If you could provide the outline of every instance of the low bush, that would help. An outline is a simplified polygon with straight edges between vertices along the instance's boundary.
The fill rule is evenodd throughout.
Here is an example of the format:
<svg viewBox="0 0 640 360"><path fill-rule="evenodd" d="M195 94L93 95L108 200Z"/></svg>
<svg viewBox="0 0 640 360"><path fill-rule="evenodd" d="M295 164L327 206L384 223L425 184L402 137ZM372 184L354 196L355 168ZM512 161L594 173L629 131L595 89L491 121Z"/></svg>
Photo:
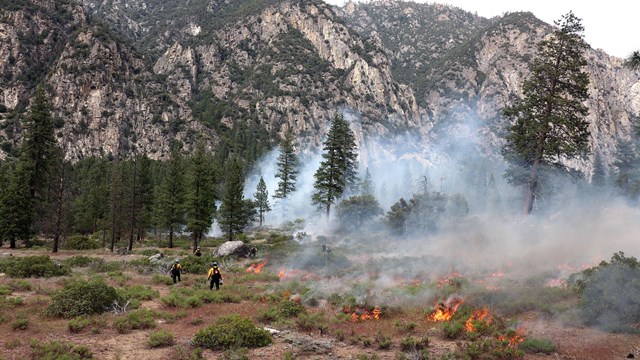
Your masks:
<svg viewBox="0 0 640 360"><path fill-rule="evenodd" d="M638 332L634 325L640 322L640 271L640 263L635 257L626 257L622 251L613 255L609 262L603 261L597 266L586 270L569 278L568 282L573 286L580 299L579 305L583 318L587 324L599 326L611 331L621 331Z"/></svg>
<svg viewBox="0 0 640 360"><path fill-rule="evenodd" d="M322 334L327 330L328 326L327 321L324 314L320 313L312 314L307 314L306 312L299 315L296 322L299 328L305 331L309 331L318 330Z"/></svg>
<svg viewBox="0 0 640 360"><path fill-rule="evenodd" d="M12 325L12 329L15 330L27 330L29 326L29 320L25 318L18 318L20 319L16 319Z"/></svg>
<svg viewBox="0 0 640 360"><path fill-rule="evenodd" d="M273 306L266 310L263 314L259 316L260 321L268 322L272 322L281 320L287 318L297 317L299 314L306 313L306 308L302 304L293 301L285 300Z"/></svg>
<svg viewBox="0 0 640 360"><path fill-rule="evenodd" d="M62 249L69 250L82 250L99 249L101 246L100 242L87 236L81 235L73 235L66 238L62 245Z"/></svg>
<svg viewBox="0 0 640 360"><path fill-rule="evenodd" d="M386 350L390 348L392 344L392 340L390 336L385 335L380 331L379 330L375 337L375 340L378 346L378 349L382 350Z"/></svg>
<svg viewBox="0 0 640 360"><path fill-rule="evenodd" d="M42 343L35 340L32 340L30 345L32 349L31 359L52 360L76 360L93 359L93 354L86 346L80 345L75 345L70 343L58 341L53 341L46 343Z"/></svg>
<svg viewBox="0 0 640 360"><path fill-rule="evenodd" d="M114 321L114 326L118 332L122 334L130 332L132 330L141 329L145 329L154 328L156 325L155 318L156 314L153 310L147 309L138 309L115 318Z"/></svg>
<svg viewBox="0 0 640 360"><path fill-rule="evenodd" d="M3 272L10 277L17 278L44 277L62 276L70 274L70 269L66 266L56 264L49 256L26 256L24 257L13 257L0 261L0 272Z"/></svg>
<svg viewBox="0 0 640 360"><path fill-rule="evenodd" d="M174 334L167 330L161 330L153 332L149 335L148 345L152 348L171 346L175 343Z"/></svg>
<svg viewBox="0 0 640 360"><path fill-rule="evenodd" d="M528 353L538 353L551 354L555 351L555 347L551 341L546 339L526 338L523 342L519 344L518 348Z"/></svg>
<svg viewBox="0 0 640 360"><path fill-rule="evenodd" d="M75 280L68 283L60 290L53 293L51 302L46 312L51 316L74 317L101 313L108 310L115 301L122 302L117 293L116 289L106 284L101 279L89 280L91 281L79 280Z"/></svg>
<svg viewBox="0 0 640 360"><path fill-rule="evenodd" d="M171 277L158 274L153 274L151 280L153 284L160 285L168 285L168 286L173 284Z"/></svg>
<svg viewBox="0 0 640 360"><path fill-rule="evenodd" d="M400 345L400 349L405 352L409 352L416 351L418 352L429 347L429 338L425 337L418 339L411 336L408 336L401 340Z"/></svg>
<svg viewBox="0 0 640 360"><path fill-rule="evenodd" d="M147 300L151 300L159 296L159 291L155 290L148 286L140 285L135 285L131 286L128 286L118 290L120 296L124 301L133 299L143 301Z"/></svg>
<svg viewBox="0 0 640 360"><path fill-rule="evenodd" d="M235 349L244 347L251 348L261 347L270 345L272 341L270 333L268 331L258 328L248 319L236 314L220 318L214 324L197 332L193 339L193 343L197 346L215 350L220 350Z"/></svg>
<svg viewBox="0 0 640 360"><path fill-rule="evenodd" d="M63 260L63 264L64 264L70 267L87 267L91 264L97 262L102 262L103 260L99 258L86 256L82 255L77 255Z"/></svg>
<svg viewBox="0 0 640 360"><path fill-rule="evenodd" d="M225 351L222 355L222 359L225 360L249 360L248 353L249 353L249 349L245 348L240 348L238 349L230 349Z"/></svg>
<svg viewBox="0 0 640 360"><path fill-rule="evenodd" d="M18 280L14 279L9 282L9 287L14 291L21 291L23 292L32 290L32 286L30 282L26 280Z"/></svg>
<svg viewBox="0 0 640 360"><path fill-rule="evenodd" d="M89 318L83 317L79 317L73 319L68 322L68 331L71 333L79 333L81 332L89 326L90 326L91 322Z"/></svg>
<svg viewBox="0 0 640 360"><path fill-rule="evenodd" d="M179 344L172 347L170 354L168 358L172 359L181 360L199 360L204 359L203 353L203 349L198 347L194 348L187 345Z"/></svg>

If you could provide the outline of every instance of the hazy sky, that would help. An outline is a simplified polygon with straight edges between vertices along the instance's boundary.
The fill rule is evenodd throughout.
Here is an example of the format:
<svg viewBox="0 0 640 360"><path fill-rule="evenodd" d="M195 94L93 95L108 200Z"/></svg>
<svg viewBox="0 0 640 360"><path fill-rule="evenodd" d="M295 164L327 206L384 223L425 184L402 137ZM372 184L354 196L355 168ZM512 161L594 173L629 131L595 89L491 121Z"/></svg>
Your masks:
<svg viewBox="0 0 640 360"><path fill-rule="evenodd" d="M620 57L627 57L632 51L640 49L640 23L636 22L640 14L640 1L634 0L619 0L599 1L577 0L488 0L482 1L470 0L423 1L419 0L415 2L442 3L452 5L485 17L493 17L508 11L530 11L542 20L551 24L571 9L577 17L582 18L582 23L585 28L585 39L592 47L604 49L608 54ZM345 3L345 0L324 0L329 3L341 5Z"/></svg>

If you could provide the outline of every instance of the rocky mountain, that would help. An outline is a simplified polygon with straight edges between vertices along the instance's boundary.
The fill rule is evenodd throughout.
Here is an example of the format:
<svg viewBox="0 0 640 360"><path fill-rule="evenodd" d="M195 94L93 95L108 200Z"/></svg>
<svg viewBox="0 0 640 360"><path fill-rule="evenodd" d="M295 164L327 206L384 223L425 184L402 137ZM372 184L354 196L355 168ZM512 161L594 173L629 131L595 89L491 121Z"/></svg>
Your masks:
<svg viewBox="0 0 640 360"><path fill-rule="evenodd" d="M236 151L251 161L274 145L286 128L292 128L307 149L318 145L335 111L353 114L352 125L361 144L369 137L389 137L396 134L414 134L421 148L444 142L454 147L459 139L474 138L477 148L489 155L498 153L505 124L499 110L520 94L521 84L528 74L528 63L535 55L535 44L553 29L529 13L509 13L489 20L455 7L390 0L351 2L340 8L332 7L319 0L82 0L81 4L68 0L0 0L0 43L0 120L1 156L11 155L20 140L20 118L37 83L44 83L52 101L58 136L69 141L68 157L75 159L93 155L125 156L132 152L144 152L157 159L165 155L173 138L182 141L187 152L200 136L223 154ZM598 151L609 164L618 139L629 137L632 122L640 118L640 83L638 74L622 68L622 60L590 48L587 54L591 84L590 115L593 155ZM591 164L587 161L573 166L589 171Z"/></svg>
<svg viewBox="0 0 640 360"><path fill-rule="evenodd" d="M2 121L3 134L9 144L19 141L16 121L36 83L45 81L59 124L59 137L67 136L77 149L70 151L71 158L103 154L123 155L133 150L159 157L166 154L171 139L176 138L190 146L201 135L213 146L220 144L222 152L234 150L253 159L274 143L288 126L309 146L318 145L328 122L336 111L343 110L359 114L358 123L363 133L381 134L409 128L418 130L423 127L411 89L393 80L390 61L384 52L348 28L335 14L332 8L320 1L240 2L192 1L187 15L180 1L160 1L150 4L139 1L117 1L85 2L85 7L67 2L22 0L1 15L3 54L8 54L0 62L0 69L9 74L2 79L5 110ZM36 50L47 63L29 64L31 47L26 44L31 37L38 37ZM41 70L40 76L23 82L19 75L35 67ZM63 21L55 16L68 16ZM30 29L32 21L39 25ZM4 144L5 151L13 147Z"/></svg>
<svg viewBox="0 0 640 360"><path fill-rule="evenodd" d="M485 19L461 9L437 4L432 5L392 0L374 0L370 2L350 2L338 11L339 15L358 32L380 41L391 57L394 77L412 87L421 110L426 112L433 127L429 133L433 140L445 138L454 144L457 138L480 134L478 145L488 153L494 153L501 145L501 132L507 125L500 116L500 110L514 98L521 95L521 84L528 75L528 64L535 55L536 43L553 31L553 27L536 18L530 13L510 13L491 19ZM589 119L591 134L591 157L585 162L576 162L572 166L590 172L595 153L599 153L610 163L615 153L617 139L630 137L633 122L640 118L640 78L638 73L623 68L621 59L609 56L601 50L589 49L586 54L590 79Z"/></svg>

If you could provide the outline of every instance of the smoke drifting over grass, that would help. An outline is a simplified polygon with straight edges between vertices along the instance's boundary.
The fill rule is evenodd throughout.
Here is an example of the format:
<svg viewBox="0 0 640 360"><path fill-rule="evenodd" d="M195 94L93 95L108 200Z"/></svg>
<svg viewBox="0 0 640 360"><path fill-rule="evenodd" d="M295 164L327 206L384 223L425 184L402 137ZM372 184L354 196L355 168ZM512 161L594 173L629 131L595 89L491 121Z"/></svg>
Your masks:
<svg viewBox="0 0 640 360"><path fill-rule="evenodd" d="M548 180L533 215L522 216L522 190L507 183L503 176L506 166L501 156L481 152L487 145L479 136L481 129L470 122L465 125L454 124L448 131L452 135L424 143L406 133L392 138L359 138L361 176L368 169L374 183L375 195L386 214L401 197L408 202L415 193L426 192L442 193L449 197L460 193L470 206L467 216L454 217L447 213L438 219L435 228L423 231L409 230L405 236L396 236L387 231L382 216L355 231L349 231L341 226L334 211L329 221L311 203L315 172L321 160L320 151L300 159L301 166L296 191L291 197L285 214L275 200L266 218L266 224L273 225L300 218L305 220L305 232L313 250L297 254L287 263L279 265L283 268L309 270L332 278L329 286L322 280L313 291L348 291L363 300L392 301L398 300L422 302L437 296L438 288L421 286L427 283L459 277L475 286L504 289L505 284L534 283L544 286L561 286L569 275L595 265L619 250L633 256L638 252L637 240L640 233L640 211L622 199L611 196L612 190L592 186L583 180L555 175ZM277 148L260 162L246 182L245 196L252 198L260 175L264 176L270 195L274 195L278 180L274 177L278 152ZM333 269L330 256L341 256L341 266ZM321 252L321 244L329 245L333 250L332 255ZM307 265L320 262L327 264L325 269ZM358 119L351 117L356 129ZM413 292L411 297L405 296L407 291ZM393 290L404 286L401 292Z"/></svg>

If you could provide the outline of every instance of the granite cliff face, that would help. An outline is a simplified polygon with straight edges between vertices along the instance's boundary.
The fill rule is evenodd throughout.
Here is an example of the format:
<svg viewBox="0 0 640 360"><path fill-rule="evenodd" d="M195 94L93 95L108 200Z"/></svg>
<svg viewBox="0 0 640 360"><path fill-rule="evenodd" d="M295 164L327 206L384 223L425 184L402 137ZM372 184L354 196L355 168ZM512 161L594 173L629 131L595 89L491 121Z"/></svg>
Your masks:
<svg viewBox="0 0 640 360"><path fill-rule="evenodd" d="M58 136L71 144L67 155L74 159L95 155L127 156L133 152L144 152L157 159L167 154L172 139L180 140L188 151L199 137L223 151L239 151L252 160L275 144L286 128L292 128L306 149L318 146L335 111L353 114L352 125L361 144L369 138L411 133L421 147L443 142L453 143L473 135L477 150L491 156L498 154L505 125L499 110L520 94L521 84L528 74L528 63L535 55L535 44L553 29L528 13L510 13L489 20L450 6L386 0L348 4L338 9L319 1L252 1L193 0L188 3L176 0L84 0L82 5L69 1L0 1L4 10L0 15L0 115L1 157L13 152L20 140L20 118L37 83L45 83L55 113ZM589 106L592 137L592 158L572 165L588 172L595 153L601 153L605 162L611 163L617 139L630 137L631 123L640 117L640 83L638 73L622 68L622 60L590 48L587 54L591 82Z"/></svg>
<svg viewBox="0 0 640 360"><path fill-rule="evenodd" d="M390 0L375 0L368 3L348 3L337 13L359 32L380 40L390 54L395 78L404 80L413 89L421 109L426 112L433 127L428 135L433 139L454 142L471 134L480 135L478 147L487 154L496 154L502 143L501 131L508 125L500 116L500 110L514 98L521 96L521 85L528 75L528 64L535 55L536 43L553 31L552 27L528 13L511 13L491 19L484 19L460 9L439 5L430 5ZM600 153L609 165L615 153L617 140L628 138L632 130L632 123L640 117L638 110L639 73L623 68L621 59L609 56L601 50L589 49L586 54L590 79L589 119L591 134L591 156L584 161L575 161L572 166L589 173L596 153Z"/></svg>

